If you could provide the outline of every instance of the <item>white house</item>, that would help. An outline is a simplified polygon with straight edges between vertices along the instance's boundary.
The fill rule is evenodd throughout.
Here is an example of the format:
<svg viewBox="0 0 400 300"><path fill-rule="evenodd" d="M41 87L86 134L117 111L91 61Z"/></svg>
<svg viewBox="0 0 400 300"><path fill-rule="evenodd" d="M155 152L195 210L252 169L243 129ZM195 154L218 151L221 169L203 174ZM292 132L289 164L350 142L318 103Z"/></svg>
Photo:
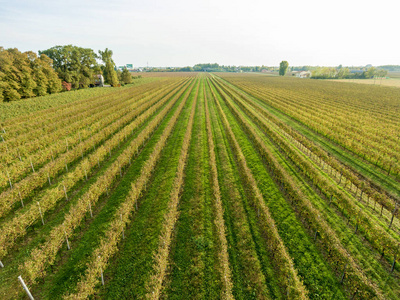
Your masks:
<svg viewBox="0 0 400 300"><path fill-rule="evenodd" d="M292 75L297 77L300 78L310 78L311 76L311 71L295 71L291 73L293 74Z"/></svg>

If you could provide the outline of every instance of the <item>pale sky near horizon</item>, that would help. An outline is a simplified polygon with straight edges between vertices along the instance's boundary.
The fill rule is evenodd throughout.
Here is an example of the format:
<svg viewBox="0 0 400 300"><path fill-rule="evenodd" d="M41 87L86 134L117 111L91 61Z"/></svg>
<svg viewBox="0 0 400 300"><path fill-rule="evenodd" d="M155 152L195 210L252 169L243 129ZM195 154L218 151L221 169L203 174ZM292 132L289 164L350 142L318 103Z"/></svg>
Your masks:
<svg viewBox="0 0 400 300"><path fill-rule="evenodd" d="M336 66L352 66L400 64L400 42L398 27L400 2L393 0L370 1L350 0L322 1L312 0L295 1L291 0L249 0L245 1L225 0L166 0L126 0L106 1L102 0L60 1L18 0L8 1L0 0L0 46L7 48L17 48L21 51L33 51L44 50L56 45L70 44L96 50L112 49L117 66L131 63L137 66L180 66L192 66L197 63L217 63L225 65L256 65L277 66L281 60L287 60L291 66L315 65Z"/></svg>

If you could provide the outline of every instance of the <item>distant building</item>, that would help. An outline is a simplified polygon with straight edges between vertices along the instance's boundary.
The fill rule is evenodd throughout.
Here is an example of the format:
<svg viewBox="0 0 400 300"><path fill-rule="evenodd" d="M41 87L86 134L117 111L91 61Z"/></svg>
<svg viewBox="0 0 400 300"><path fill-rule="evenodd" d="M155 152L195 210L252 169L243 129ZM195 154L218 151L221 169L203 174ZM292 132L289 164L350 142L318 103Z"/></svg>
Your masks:
<svg viewBox="0 0 400 300"><path fill-rule="evenodd" d="M311 72L309 71L293 71L292 74L292 76L295 76L299 78L310 78L311 76Z"/></svg>
<svg viewBox="0 0 400 300"><path fill-rule="evenodd" d="M94 85L100 87L104 87L104 79L103 75L99 74L95 74L97 75L94 75Z"/></svg>

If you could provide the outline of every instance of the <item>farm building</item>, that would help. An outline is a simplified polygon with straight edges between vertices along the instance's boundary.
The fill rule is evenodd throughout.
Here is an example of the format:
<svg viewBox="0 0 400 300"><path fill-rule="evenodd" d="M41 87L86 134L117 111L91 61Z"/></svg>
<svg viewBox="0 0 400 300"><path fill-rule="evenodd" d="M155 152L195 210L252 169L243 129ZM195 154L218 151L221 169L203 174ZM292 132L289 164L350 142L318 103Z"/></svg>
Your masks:
<svg viewBox="0 0 400 300"><path fill-rule="evenodd" d="M299 78L310 78L311 76L311 72L309 71L294 71L293 73L292 71L292 76L295 76Z"/></svg>

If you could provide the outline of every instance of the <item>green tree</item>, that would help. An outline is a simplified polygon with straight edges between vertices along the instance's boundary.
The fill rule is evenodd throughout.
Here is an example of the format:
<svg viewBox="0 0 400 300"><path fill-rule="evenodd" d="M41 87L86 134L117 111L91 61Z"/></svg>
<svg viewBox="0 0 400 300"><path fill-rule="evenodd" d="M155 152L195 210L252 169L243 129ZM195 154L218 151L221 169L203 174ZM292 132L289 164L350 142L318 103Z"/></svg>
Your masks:
<svg viewBox="0 0 400 300"><path fill-rule="evenodd" d="M94 77L95 71L98 66L96 59L98 58L97 54L90 48L84 48L71 45L66 45L64 46L55 46L47 50L39 51L39 54L44 54L53 60L53 66L61 80L72 84L72 88L86 88L92 83L94 83Z"/></svg>
<svg viewBox="0 0 400 300"><path fill-rule="evenodd" d="M41 54L39 58L39 60L42 72L44 73L47 79L47 93L51 94L54 93L60 92L62 89L61 81L58 76L56 72L53 68L53 60L46 55L45 54Z"/></svg>
<svg viewBox="0 0 400 300"><path fill-rule="evenodd" d="M337 73L337 78L346 78L350 75L350 71L349 68L340 68Z"/></svg>
<svg viewBox="0 0 400 300"><path fill-rule="evenodd" d="M132 83L132 77L130 73L127 68L124 68L121 75L122 79L122 81L124 84L128 84Z"/></svg>
<svg viewBox="0 0 400 300"><path fill-rule="evenodd" d="M7 50L0 46L0 80L1 84L0 87L1 101L9 101L20 100L21 96L18 91L19 91L21 86L20 83L21 74L17 67L18 66L14 66L13 55L11 51Z"/></svg>
<svg viewBox="0 0 400 300"><path fill-rule="evenodd" d="M37 57L35 53L31 52L27 52L23 53L16 48L11 48L7 50L12 56L13 65L16 69L14 73L18 79L19 85L18 93L21 95L21 98L29 98L35 96L34 90L36 87L36 83L33 78L32 69L30 63L34 61Z"/></svg>
<svg viewBox="0 0 400 300"><path fill-rule="evenodd" d="M286 61L282 61L280 64L279 71L279 75L281 76L285 76L286 73L288 69L289 65L290 64Z"/></svg>
<svg viewBox="0 0 400 300"><path fill-rule="evenodd" d="M369 67L367 71L365 73L365 77L367 78L371 78L375 76L377 71L375 67Z"/></svg>
<svg viewBox="0 0 400 300"><path fill-rule="evenodd" d="M99 50L99 53L103 62L105 63L105 67L103 71L105 82L109 83L112 86L118 86L118 82L119 83L117 74L115 70L115 64L113 60L112 59L113 52L107 48L103 51Z"/></svg>
<svg viewBox="0 0 400 300"><path fill-rule="evenodd" d="M118 81L121 85L123 83L122 78L122 73L120 69L118 68L117 67L116 72L118 80Z"/></svg>

